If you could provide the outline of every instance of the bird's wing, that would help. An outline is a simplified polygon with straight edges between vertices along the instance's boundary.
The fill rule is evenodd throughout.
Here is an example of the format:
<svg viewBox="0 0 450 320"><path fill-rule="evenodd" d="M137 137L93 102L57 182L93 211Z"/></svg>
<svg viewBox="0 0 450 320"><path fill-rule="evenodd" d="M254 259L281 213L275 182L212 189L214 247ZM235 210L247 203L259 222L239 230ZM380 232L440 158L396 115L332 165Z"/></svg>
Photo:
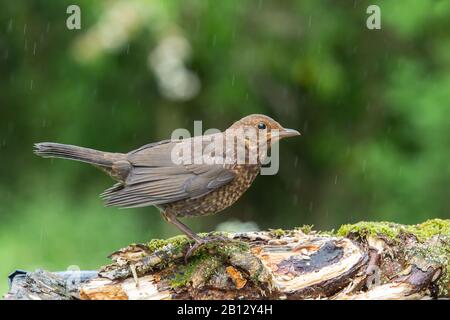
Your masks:
<svg viewBox="0 0 450 320"><path fill-rule="evenodd" d="M180 142L167 141L145 146L129 153L127 157L133 168L124 183L120 183L105 191L102 196L107 206L136 207L164 204L188 198L198 198L232 181L235 176L234 172L226 168L221 164L212 164L196 163L194 159L189 163L175 163L172 158L172 151Z"/></svg>

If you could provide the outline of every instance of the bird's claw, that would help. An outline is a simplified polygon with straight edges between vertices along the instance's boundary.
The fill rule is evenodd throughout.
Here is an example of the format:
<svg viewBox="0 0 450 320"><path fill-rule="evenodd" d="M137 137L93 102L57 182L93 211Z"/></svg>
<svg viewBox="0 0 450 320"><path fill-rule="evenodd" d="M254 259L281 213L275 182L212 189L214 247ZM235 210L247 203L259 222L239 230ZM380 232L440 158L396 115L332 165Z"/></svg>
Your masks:
<svg viewBox="0 0 450 320"><path fill-rule="evenodd" d="M185 264L187 264L189 259L199 248L205 244L206 243L202 241L200 242L195 242L188 250L185 255L184 260Z"/></svg>
<svg viewBox="0 0 450 320"><path fill-rule="evenodd" d="M217 235L217 236L210 237L197 240L188 250L186 253L184 258L185 264L187 264L190 257L198 250L202 247L210 243L215 242L228 242L233 240L229 238L229 237Z"/></svg>

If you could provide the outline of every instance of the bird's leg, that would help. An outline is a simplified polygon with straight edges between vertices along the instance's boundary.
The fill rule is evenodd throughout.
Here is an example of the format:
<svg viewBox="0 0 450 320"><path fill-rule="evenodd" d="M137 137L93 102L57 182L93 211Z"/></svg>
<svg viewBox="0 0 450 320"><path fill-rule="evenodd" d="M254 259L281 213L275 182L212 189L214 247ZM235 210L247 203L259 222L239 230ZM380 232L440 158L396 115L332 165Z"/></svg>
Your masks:
<svg viewBox="0 0 450 320"><path fill-rule="evenodd" d="M211 240L213 239L203 239L201 238L187 226L177 219L176 216L171 213L163 212L163 215L167 221L175 226L181 231L189 238L195 241L195 243L190 247L185 256L185 262L186 264L188 260L191 255L202 246L212 241L217 241L217 239ZM225 241L226 240L221 237L219 240L221 241Z"/></svg>
<svg viewBox="0 0 450 320"><path fill-rule="evenodd" d="M187 226L177 219L176 216L171 213L164 212L163 215L167 221L175 226L181 231L189 238L193 240L198 244L202 244L203 240L194 232Z"/></svg>
<svg viewBox="0 0 450 320"><path fill-rule="evenodd" d="M167 221L175 226L181 231L189 238L195 241L194 245L190 247L185 256L185 261L186 265L190 256L199 248L204 244L207 243L202 239L194 232L187 226L177 219L176 216L171 213L164 212L163 215Z"/></svg>

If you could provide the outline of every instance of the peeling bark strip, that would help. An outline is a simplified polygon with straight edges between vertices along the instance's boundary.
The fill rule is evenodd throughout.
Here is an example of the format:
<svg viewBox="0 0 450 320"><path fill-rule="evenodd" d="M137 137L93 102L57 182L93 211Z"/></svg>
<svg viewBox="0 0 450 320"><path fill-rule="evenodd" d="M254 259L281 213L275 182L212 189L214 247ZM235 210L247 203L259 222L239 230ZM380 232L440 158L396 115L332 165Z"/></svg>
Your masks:
<svg viewBox="0 0 450 320"><path fill-rule="evenodd" d="M111 254L112 264L103 267L96 273L85 276L75 289L68 290L67 283L61 274L39 271L14 278L7 299L232 299L415 299L449 297L450 243L450 220L435 219L416 226L406 226L390 223L361 223L343 226L335 233L319 233L306 228L287 231L279 230L220 235L228 240L208 243L191 257L188 264L184 264L184 255L191 245L185 237L180 236L165 240L153 240L147 244L130 245ZM219 234L206 234L207 238L216 238Z"/></svg>

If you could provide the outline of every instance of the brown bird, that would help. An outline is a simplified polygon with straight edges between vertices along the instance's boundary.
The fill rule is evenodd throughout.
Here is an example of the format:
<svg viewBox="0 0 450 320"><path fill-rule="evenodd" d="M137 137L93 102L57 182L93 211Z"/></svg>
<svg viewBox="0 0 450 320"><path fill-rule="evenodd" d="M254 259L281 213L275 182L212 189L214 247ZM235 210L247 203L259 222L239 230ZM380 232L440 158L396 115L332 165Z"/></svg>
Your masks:
<svg viewBox="0 0 450 320"><path fill-rule="evenodd" d="M39 156L69 159L89 163L105 171L118 182L101 194L107 206L114 206L128 208L149 206L153 205L159 208L164 218L196 242L190 252L206 242L178 219L180 217L203 216L217 213L228 207L238 200L250 186L260 171L262 163L267 156L267 150L277 141L283 138L300 135L298 131L284 128L276 121L264 115L253 114L234 123L226 132L178 140L166 140L145 145L140 148L127 153L111 153L70 145L55 143L36 143L34 152ZM195 151L196 146L201 148L200 152ZM244 156L239 151L241 145Z"/></svg>

